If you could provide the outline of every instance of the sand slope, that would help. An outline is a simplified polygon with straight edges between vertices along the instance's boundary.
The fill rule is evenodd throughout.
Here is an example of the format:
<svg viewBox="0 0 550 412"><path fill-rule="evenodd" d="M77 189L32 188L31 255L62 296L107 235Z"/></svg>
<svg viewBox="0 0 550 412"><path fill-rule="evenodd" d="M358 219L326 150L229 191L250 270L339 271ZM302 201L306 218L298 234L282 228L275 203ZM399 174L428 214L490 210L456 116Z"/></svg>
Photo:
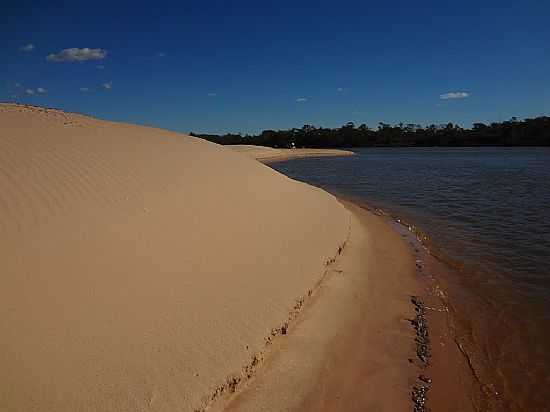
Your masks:
<svg viewBox="0 0 550 412"><path fill-rule="evenodd" d="M354 154L353 152L339 149L283 149L251 145L229 145L228 148L265 163L301 158L310 157L346 156L350 156Z"/></svg>
<svg viewBox="0 0 550 412"><path fill-rule="evenodd" d="M329 268L327 275L287 337L276 341L276 348L266 364L246 386L231 398L223 412L250 412L295 411L307 412L332 411L358 412L369 411L391 412L412 410L410 391L418 370L407 361L415 357L414 342L414 331L406 320L415 317L409 297L419 291L413 258L402 238L378 216L350 203L344 203L352 213L350 235L343 252Z"/></svg>
<svg viewBox="0 0 550 412"><path fill-rule="evenodd" d="M0 411L180 411L202 409L228 377L239 376L254 354L264 349L264 338L285 321L296 300L314 286L325 270L325 264L348 235L349 213L328 193L288 179L255 161L220 146L179 134L151 128L112 123L58 111L11 105L0 105L0 370Z"/></svg>

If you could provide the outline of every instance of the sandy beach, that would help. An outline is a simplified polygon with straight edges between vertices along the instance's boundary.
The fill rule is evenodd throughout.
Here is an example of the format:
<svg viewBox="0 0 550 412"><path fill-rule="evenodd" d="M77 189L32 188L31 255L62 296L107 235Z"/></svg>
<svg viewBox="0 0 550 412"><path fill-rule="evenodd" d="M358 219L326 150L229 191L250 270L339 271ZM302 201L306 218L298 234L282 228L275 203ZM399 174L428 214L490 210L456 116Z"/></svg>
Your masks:
<svg viewBox="0 0 550 412"><path fill-rule="evenodd" d="M288 153L254 148L227 148L189 136L158 129L104 121L52 109L0 104L0 237L2 272L0 331L0 410L64 411L341 410L407 410L410 406L410 389L417 373L408 360L415 356L414 332L408 320L415 315L409 299L419 290L414 275L414 261L401 237L375 216L320 189L289 179L252 158L268 161L290 157ZM339 154L331 151L313 151L312 156ZM296 157L309 155L295 149Z"/></svg>
<svg viewBox="0 0 550 412"><path fill-rule="evenodd" d="M381 219L351 203L344 202L352 217L350 237L343 252L330 267L325 279L289 336L278 341L266 367L261 370L256 378L221 411L278 411L282 410L305 411L406 411L412 408L410 391L415 379L416 368L407 361L415 357L414 332L407 320L415 315L409 297L419 291L414 276L414 263L405 244Z"/></svg>
<svg viewBox="0 0 550 412"><path fill-rule="evenodd" d="M229 145L228 148L260 161L267 164L274 162L309 157L330 157L351 156L355 153L351 151L338 149L313 149L307 148L299 149L284 149L267 147L250 145Z"/></svg>

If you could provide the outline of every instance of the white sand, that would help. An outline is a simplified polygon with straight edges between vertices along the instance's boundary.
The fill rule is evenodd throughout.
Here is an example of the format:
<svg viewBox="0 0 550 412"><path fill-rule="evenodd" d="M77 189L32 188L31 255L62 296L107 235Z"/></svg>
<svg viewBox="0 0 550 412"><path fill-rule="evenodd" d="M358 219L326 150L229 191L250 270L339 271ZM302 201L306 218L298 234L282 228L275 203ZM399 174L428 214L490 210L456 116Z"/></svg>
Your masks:
<svg viewBox="0 0 550 412"><path fill-rule="evenodd" d="M354 154L353 152L339 149L283 149L251 145L229 145L228 148L265 163L308 157L329 157L350 156Z"/></svg>
<svg viewBox="0 0 550 412"><path fill-rule="evenodd" d="M58 111L12 105L0 105L0 306L0 411L189 411L206 407L218 387L227 389L228 377L241 378L253 355L265 350L264 338L286 321L297 299L307 294L323 276L326 261L335 254L348 235L350 213L327 192L290 180L255 161L222 147L196 138L156 129L108 122Z"/></svg>

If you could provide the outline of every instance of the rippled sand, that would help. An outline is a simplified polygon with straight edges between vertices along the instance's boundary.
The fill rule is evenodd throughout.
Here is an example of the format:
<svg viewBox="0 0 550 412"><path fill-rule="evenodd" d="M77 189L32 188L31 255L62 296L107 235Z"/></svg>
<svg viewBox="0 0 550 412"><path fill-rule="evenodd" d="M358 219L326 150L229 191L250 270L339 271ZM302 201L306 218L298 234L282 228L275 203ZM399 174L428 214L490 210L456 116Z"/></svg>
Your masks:
<svg viewBox="0 0 550 412"><path fill-rule="evenodd" d="M349 233L349 212L328 193L289 179L251 159L206 141L157 129L108 122L55 110L0 104L0 259L2 263L0 298L3 308L0 319L0 410L72 411L187 410L205 407L220 390L230 387L234 377L240 378L253 356L265 350L265 338L286 322L297 302L322 278L327 260L335 255Z"/></svg>

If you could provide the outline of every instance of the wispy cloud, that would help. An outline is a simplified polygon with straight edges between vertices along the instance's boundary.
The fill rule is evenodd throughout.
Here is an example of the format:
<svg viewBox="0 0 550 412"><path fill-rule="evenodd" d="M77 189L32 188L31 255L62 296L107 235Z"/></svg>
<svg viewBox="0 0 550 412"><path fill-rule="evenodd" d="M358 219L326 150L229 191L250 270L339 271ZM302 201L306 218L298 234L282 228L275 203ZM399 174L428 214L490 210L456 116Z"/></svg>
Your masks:
<svg viewBox="0 0 550 412"><path fill-rule="evenodd" d="M86 48L69 48L60 51L60 52L48 55L46 58L48 61L57 62L73 62L77 61L98 60L104 59L107 55L107 51L99 48L94 49Z"/></svg>
<svg viewBox="0 0 550 412"><path fill-rule="evenodd" d="M338 92L343 92L344 90L344 88L340 87L339 87L335 90Z"/></svg>
<svg viewBox="0 0 550 412"><path fill-rule="evenodd" d="M161 58L164 57L165 57L165 53L163 52L158 52L156 55L156 56Z"/></svg>
<svg viewBox="0 0 550 412"><path fill-rule="evenodd" d="M106 67L103 65L97 65L96 68L100 70L102 70Z"/></svg>
<svg viewBox="0 0 550 412"><path fill-rule="evenodd" d="M14 84L15 88L17 88L21 87L21 84L17 82Z"/></svg>
<svg viewBox="0 0 550 412"><path fill-rule="evenodd" d="M308 99L305 97L300 97L296 99L296 102L301 103L306 102Z"/></svg>
<svg viewBox="0 0 550 412"><path fill-rule="evenodd" d="M217 93L216 93L211 92L207 94L207 96L212 97L216 97L217 95Z"/></svg>
<svg viewBox="0 0 550 412"><path fill-rule="evenodd" d="M91 90L87 87L81 87L79 90L84 93L88 92L89 91Z"/></svg>
<svg viewBox="0 0 550 412"><path fill-rule="evenodd" d="M32 89L28 88L25 90L25 94L29 95L46 94L47 92L47 90L41 87L36 88L38 89Z"/></svg>
<svg viewBox="0 0 550 412"><path fill-rule="evenodd" d="M32 52L35 48L36 47L32 44L30 43L25 45L24 45L19 48L19 51L24 52Z"/></svg>
<svg viewBox="0 0 550 412"><path fill-rule="evenodd" d="M444 100L455 99L462 99L467 98L471 95L469 93L465 92L450 92L448 93L442 94L440 95L440 99Z"/></svg>
<svg viewBox="0 0 550 412"><path fill-rule="evenodd" d="M102 88L106 90L111 90L112 88L112 81L107 82L102 84Z"/></svg>

